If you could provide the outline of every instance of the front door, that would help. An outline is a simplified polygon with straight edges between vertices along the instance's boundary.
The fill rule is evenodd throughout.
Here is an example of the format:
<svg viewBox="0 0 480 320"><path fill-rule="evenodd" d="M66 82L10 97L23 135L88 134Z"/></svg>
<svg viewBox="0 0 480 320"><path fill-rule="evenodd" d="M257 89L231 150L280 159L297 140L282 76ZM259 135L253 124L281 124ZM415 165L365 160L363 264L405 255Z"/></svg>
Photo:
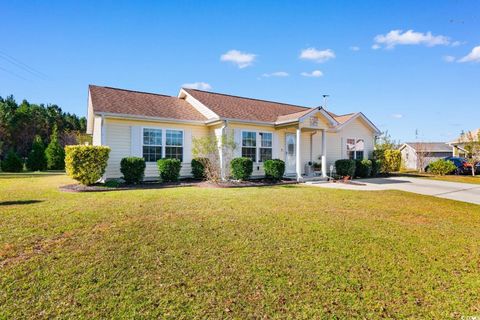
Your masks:
<svg viewBox="0 0 480 320"><path fill-rule="evenodd" d="M285 147L286 152L285 161L285 173L288 174L295 174L296 172L296 135L291 133L286 133L285 138L286 136Z"/></svg>

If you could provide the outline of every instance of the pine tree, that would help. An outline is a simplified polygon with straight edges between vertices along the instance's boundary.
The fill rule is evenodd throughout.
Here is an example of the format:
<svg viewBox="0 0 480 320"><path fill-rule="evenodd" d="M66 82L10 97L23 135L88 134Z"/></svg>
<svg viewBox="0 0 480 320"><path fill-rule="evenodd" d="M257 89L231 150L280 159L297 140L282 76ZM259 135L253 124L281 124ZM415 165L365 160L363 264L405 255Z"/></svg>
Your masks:
<svg viewBox="0 0 480 320"><path fill-rule="evenodd" d="M7 172L21 172L23 169L23 164L21 158L11 149L10 149L1 163L1 165L2 171Z"/></svg>
<svg viewBox="0 0 480 320"><path fill-rule="evenodd" d="M46 169L47 167L47 159L45 155L45 151L43 143L40 136L36 135L34 140L33 142L32 149L29 154L28 158L26 162L27 169L31 171L41 171Z"/></svg>
<svg viewBox="0 0 480 320"><path fill-rule="evenodd" d="M58 133L57 126L55 125L52 133L50 142L45 152L47 159L47 168L50 170L63 170L65 167L65 152L59 142L58 137Z"/></svg>

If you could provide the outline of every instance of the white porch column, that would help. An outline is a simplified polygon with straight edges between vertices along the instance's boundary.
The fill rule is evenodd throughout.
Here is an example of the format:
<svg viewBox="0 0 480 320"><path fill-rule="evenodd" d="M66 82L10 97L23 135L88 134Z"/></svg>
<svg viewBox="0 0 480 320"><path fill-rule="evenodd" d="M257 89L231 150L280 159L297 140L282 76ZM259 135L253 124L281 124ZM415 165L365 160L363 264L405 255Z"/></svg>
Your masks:
<svg viewBox="0 0 480 320"><path fill-rule="evenodd" d="M326 145L326 129L323 129L322 132L322 152L321 161L322 173L322 177L327 177L327 167L326 154L327 150Z"/></svg>
<svg viewBox="0 0 480 320"><path fill-rule="evenodd" d="M301 172L302 172L301 167L301 128L299 127L297 127L296 132L296 171L297 181L300 181L302 177Z"/></svg>

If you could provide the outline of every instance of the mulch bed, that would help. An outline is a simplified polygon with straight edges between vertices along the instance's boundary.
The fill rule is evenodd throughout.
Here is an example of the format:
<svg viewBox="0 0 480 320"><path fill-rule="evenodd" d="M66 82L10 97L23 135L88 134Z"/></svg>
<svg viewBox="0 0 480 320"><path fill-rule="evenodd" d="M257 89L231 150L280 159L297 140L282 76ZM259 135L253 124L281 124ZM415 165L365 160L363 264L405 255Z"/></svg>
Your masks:
<svg viewBox="0 0 480 320"><path fill-rule="evenodd" d="M158 189L180 187L186 187L215 188L232 188L251 187L272 186L292 184L296 184L297 182L293 180L283 180L276 182L260 179L259 180L239 181L228 181L215 183L213 182L190 180L182 180L178 182L163 183L159 182L146 182L136 185L129 185L121 184L117 187L109 187L102 184L97 184L89 186L85 186L80 184L72 184L59 187L60 191L67 192L102 192L115 191L130 190L153 189Z"/></svg>

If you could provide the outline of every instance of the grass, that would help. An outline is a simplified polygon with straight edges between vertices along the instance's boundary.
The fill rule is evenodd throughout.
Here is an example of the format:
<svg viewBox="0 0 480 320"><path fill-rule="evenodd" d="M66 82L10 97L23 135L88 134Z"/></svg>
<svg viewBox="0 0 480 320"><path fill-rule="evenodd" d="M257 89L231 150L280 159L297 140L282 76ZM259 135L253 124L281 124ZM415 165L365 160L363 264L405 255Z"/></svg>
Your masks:
<svg viewBox="0 0 480 320"><path fill-rule="evenodd" d="M396 191L365 192L294 186L230 189L199 189L194 187L97 193L60 193L57 186L72 182L62 175L4 177L0 174L0 319L41 318L108 318L217 319L279 318L302 319L325 318L444 318L480 315L480 206Z"/></svg>
<svg viewBox="0 0 480 320"><path fill-rule="evenodd" d="M424 178L434 180L453 182L467 183L476 184L480 184L480 175L473 176L471 175L452 175L438 176L430 174L425 173L411 172L406 172L404 173L400 173L400 175L404 176L415 177Z"/></svg>

